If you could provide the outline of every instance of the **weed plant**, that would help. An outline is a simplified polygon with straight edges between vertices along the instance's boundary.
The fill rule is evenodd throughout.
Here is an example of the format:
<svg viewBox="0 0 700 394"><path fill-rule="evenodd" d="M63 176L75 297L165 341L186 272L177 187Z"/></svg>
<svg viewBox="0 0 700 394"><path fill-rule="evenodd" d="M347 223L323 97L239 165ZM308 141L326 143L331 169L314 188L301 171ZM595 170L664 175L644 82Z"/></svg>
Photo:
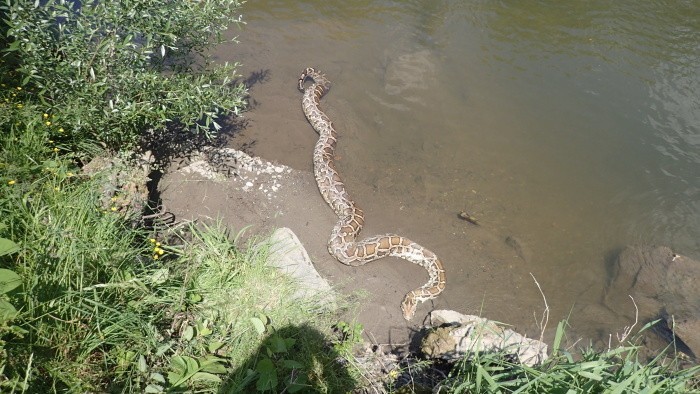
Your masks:
<svg viewBox="0 0 700 394"><path fill-rule="evenodd" d="M92 142L115 151L135 149L147 130L153 135L166 134L168 125L177 122L189 133L210 135L220 129L217 119L230 112L236 113L243 105L244 87L231 82L236 65L212 65L206 51L222 40L222 33L231 25L243 23L235 13L240 4L235 0L188 1L138 0L111 2L81 2L73 0L5 0L0 9L2 36L7 37L4 43L0 73L4 76L2 89L12 91L5 95L5 107L15 108L33 102L41 105L49 117L45 123L51 127L52 140L60 141L59 149L82 156Z"/></svg>
<svg viewBox="0 0 700 394"><path fill-rule="evenodd" d="M440 392L451 393L563 393L567 394L582 393L669 393L700 393L698 382L700 375L700 367L696 366L688 368L682 367L679 359L670 348L650 360L642 360L639 352L642 333L651 327L652 323L642 328L637 336L627 342L603 351L595 349L590 345L575 354L568 351L559 349L564 335L565 322L561 322L558 327L551 356L541 365L530 367L521 364L502 354L477 354L473 359L464 359L455 366L448 381L443 386Z"/></svg>

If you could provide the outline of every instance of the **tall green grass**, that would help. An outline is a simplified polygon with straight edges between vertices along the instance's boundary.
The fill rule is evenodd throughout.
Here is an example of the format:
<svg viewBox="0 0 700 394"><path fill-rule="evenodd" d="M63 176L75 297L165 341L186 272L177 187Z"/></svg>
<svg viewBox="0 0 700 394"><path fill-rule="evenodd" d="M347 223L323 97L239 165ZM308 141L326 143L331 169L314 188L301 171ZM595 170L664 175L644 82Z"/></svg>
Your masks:
<svg viewBox="0 0 700 394"><path fill-rule="evenodd" d="M604 350L595 349L590 345L574 353L559 349L564 333L565 322L561 322L558 327L551 357L541 365L529 367L516 362L501 354L480 354L471 359L464 359L454 367L449 379L444 383L440 392L451 393L607 393L613 394L632 393L700 393L700 366L688 367L681 365L679 356L669 348L649 361L640 356L641 334L651 327L651 323L641 329L637 336L626 343Z"/></svg>
<svg viewBox="0 0 700 394"><path fill-rule="evenodd" d="M3 350L8 357L0 362L14 390L89 392L115 391L132 392L159 392L168 389L194 389L204 392L216 392L224 381L232 383L242 380L254 370L259 349L268 336L285 327L307 327L318 332L316 346L323 345L335 315L313 300L293 299L296 285L276 270L266 265L266 247L242 247L220 227L189 227L166 239L157 240L142 230L131 228L121 214L102 210L98 205L98 181L92 179L71 183L40 180L25 186L22 193L8 192L0 202L4 226L1 236L18 242L21 251L2 260L2 266L11 269L21 277L23 283L10 294L9 300L20 312L10 323L22 330L23 335L6 334ZM334 374L327 369L323 378L307 384L334 386ZM309 363L296 369L312 371L319 368L310 357L297 356ZM285 334L287 339L306 337L298 332ZM1 186L5 191L19 184ZM343 374L346 385L353 380Z"/></svg>

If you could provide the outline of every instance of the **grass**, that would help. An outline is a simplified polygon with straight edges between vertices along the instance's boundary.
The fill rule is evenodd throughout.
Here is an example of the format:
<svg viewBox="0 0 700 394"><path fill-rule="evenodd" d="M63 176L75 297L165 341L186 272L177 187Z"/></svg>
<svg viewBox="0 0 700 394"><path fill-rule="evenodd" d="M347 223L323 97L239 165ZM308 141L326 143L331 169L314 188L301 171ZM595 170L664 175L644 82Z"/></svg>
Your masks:
<svg viewBox="0 0 700 394"><path fill-rule="evenodd" d="M221 226L191 226L158 241L144 230L129 227L121 214L98 208L98 179L56 183L49 177L24 186L23 193L7 193L0 207L5 227L2 235L21 245L20 252L2 261L22 278L22 284L8 297L20 313L11 321L21 335L6 335L4 349L8 356L4 365L5 387L13 390L90 392L109 391L137 392L182 389L216 392L223 382L253 381L260 374L254 373L259 350L270 337L294 341L293 369L318 378L304 381L310 387L337 387L352 384L351 376L328 367L336 360L324 356L319 346L329 345L328 336L335 314L319 307L315 300L294 300L295 284L266 264L266 247L240 247Z"/></svg>
<svg viewBox="0 0 700 394"><path fill-rule="evenodd" d="M646 393L700 393L700 366L688 367L682 366L678 355L670 347L650 360L643 360L639 353L641 346L635 343L641 342L643 332L650 328L654 323L648 324L633 338L624 344L601 351L590 346L581 349L574 353L559 349L564 333L565 322L560 322L557 330L552 353L549 359L540 365L529 367L516 362L502 354L481 354L470 360L464 359L454 367L448 380L443 384L444 392L455 393L564 393L568 394L581 393Z"/></svg>

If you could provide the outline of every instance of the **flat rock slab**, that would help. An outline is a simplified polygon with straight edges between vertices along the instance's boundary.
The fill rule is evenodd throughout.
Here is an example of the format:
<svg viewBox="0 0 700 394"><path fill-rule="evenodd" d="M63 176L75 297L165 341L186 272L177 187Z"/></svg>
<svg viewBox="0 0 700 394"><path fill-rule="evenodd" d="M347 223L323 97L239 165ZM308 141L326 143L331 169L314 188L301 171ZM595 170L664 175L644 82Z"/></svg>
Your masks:
<svg viewBox="0 0 700 394"><path fill-rule="evenodd" d="M286 227L282 227L274 231L269 240L257 245L270 247L269 251L268 264L279 269L284 273L290 276L299 284L300 288L294 296L298 298L320 297L324 301L333 304L335 301L335 296L329 283L324 279L320 275L315 268L306 250L292 230Z"/></svg>
<svg viewBox="0 0 700 394"><path fill-rule="evenodd" d="M422 339L421 350L423 354L431 358L439 358L452 361L482 353L495 353L511 355L515 355L522 364L532 366L541 363L547 359L548 346L543 342L528 338L495 322L482 317L462 314L451 310L435 310L430 313L430 324L434 329Z"/></svg>

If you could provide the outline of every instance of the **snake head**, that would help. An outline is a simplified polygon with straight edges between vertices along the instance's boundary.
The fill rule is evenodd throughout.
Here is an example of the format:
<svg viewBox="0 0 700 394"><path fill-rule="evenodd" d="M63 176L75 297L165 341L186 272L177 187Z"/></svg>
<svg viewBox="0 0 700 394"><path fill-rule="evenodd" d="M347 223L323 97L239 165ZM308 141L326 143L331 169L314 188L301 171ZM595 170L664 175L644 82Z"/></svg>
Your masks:
<svg viewBox="0 0 700 394"><path fill-rule="evenodd" d="M401 304L401 309L403 313L404 320L411 320L415 313L417 305L416 300L412 293L409 293Z"/></svg>

